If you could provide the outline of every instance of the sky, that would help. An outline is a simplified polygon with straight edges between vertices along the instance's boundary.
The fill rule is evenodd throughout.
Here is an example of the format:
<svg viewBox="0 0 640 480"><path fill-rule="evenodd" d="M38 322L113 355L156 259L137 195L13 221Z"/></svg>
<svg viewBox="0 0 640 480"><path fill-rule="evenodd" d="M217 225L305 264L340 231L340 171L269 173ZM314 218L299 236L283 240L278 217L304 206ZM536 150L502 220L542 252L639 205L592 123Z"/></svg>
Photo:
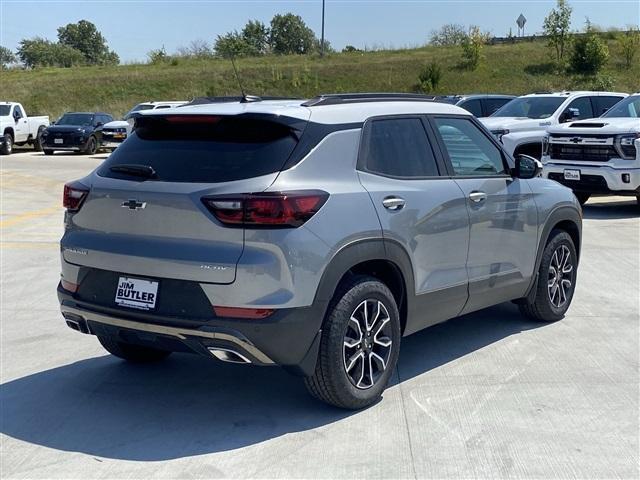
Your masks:
<svg viewBox="0 0 640 480"><path fill-rule="evenodd" d="M0 0L0 44L15 51L21 39L39 36L55 40L57 27L84 19L93 22L106 38L110 47L117 52L123 62L145 61L147 52L164 46L169 53L197 38L212 43L216 36L235 29L240 30L248 19L258 19L268 24L274 14L291 12L300 16L320 37L322 0L275 1L263 0L106 0ZM474 24L496 36L506 36L510 29L517 32L516 19L522 12L527 19L526 34L541 32L544 17L555 4L555 0L507 0L326 0L325 35L335 49L342 49L347 43L359 48L406 47L424 45L431 31L447 23ZM640 24L640 0L568 0L573 8L572 25L574 29L583 28L586 16L595 24L606 28Z"/></svg>

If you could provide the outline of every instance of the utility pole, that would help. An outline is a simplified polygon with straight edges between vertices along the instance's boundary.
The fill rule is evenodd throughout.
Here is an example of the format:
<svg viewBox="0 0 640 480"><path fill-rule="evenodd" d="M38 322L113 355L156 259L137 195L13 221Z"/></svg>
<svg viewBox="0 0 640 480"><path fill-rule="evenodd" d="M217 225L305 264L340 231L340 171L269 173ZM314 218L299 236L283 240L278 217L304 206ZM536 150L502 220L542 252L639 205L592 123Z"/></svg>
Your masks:
<svg viewBox="0 0 640 480"><path fill-rule="evenodd" d="M322 0L322 17L321 38L321 49L320 53L321 57L324 56L324 47L325 39L324 41L325 20L325 0Z"/></svg>

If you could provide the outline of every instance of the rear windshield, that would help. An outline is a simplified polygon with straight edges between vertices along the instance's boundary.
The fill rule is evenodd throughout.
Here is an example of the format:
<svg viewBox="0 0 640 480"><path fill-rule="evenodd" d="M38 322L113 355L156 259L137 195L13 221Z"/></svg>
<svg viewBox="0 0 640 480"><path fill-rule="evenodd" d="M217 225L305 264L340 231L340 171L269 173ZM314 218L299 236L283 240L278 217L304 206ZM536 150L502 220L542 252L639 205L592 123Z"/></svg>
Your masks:
<svg viewBox="0 0 640 480"><path fill-rule="evenodd" d="M283 166L297 144L297 137L290 127L280 122L252 117L167 115L137 118L133 134L100 166L98 174L105 177L127 179L134 179L129 174L111 171L111 167L118 165L142 165L152 167L156 174L154 181L206 183L219 183L255 177L279 171Z"/></svg>

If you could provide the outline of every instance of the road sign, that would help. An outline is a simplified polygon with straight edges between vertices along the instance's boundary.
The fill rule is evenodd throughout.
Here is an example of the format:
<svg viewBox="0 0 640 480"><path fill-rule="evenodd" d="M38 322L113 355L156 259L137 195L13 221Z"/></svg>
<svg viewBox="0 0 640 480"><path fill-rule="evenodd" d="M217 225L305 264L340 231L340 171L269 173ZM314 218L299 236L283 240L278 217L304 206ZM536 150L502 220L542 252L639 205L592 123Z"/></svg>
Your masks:
<svg viewBox="0 0 640 480"><path fill-rule="evenodd" d="M527 19L525 18L523 14L520 14L516 21L517 24L520 29L523 29L525 24L526 24Z"/></svg>

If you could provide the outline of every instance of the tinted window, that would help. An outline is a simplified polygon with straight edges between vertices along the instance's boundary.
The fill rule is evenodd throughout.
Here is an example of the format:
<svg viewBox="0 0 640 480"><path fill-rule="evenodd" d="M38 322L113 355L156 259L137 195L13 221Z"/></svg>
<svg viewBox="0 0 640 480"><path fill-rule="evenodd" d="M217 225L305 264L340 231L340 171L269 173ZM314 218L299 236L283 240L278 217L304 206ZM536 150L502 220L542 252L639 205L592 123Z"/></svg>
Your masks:
<svg viewBox="0 0 640 480"><path fill-rule="evenodd" d="M483 100L485 104L485 111L487 116L490 116L498 110L507 103L512 100L508 98L487 98Z"/></svg>
<svg viewBox="0 0 640 480"><path fill-rule="evenodd" d="M607 112L603 117L624 118L640 118L640 95L635 95L626 98L618 103Z"/></svg>
<svg viewBox="0 0 640 480"><path fill-rule="evenodd" d="M8 116L10 113L10 105L0 105L0 116Z"/></svg>
<svg viewBox="0 0 640 480"><path fill-rule="evenodd" d="M603 114L609 110L613 106L622 100L622 97L606 96L602 96L598 97L592 97L592 101L594 109L595 116L599 116Z"/></svg>
<svg viewBox="0 0 640 480"><path fill-rule="evenodd" d="M55 123L58 125L71 125L75 126L88 125L92 125L94 116L93 114L73 113L65 114Z"/></svg>
<svg viewBox="0 0 640 480"><path fill-rule="evenodd" d="M590 99L589 97L582 97L572 101L569 105L565 111L565 113L568 113L570 108L577 109L579 110L579 116L575 117L566 117L569 119L577 120L594 118L594 116Z"/></svg>
<svg viewBox="0 0 640 480"><path fill-rule="evenodd" d="M128 179L128 175L110 171L110 166L122 164L147 165L153 168L159 181L218 183L254 177L280 171L298 142L288 126L264 119L216 116L194 116L187 120L188 116L173 115L138 118L134 132L103 164L98 173L103 176Z"/></svg>
<svg viewBox="0 0 640 480"><path fill-rule="evenodd" d="M436 118L435 122L452 164L455 174L460 176L499 175L506 174L501 151L471 120L454 118Z"/></svg>
<svg viewBox="0 0 640 480"><path fill-rule="evenodd" d="M366 167L368 171L395 177L421 177L438 176L438 171L434 155L421 120L417 118L400 118L396 119L375 120L371 123L367 134Z"/></svg>
<svg viewBox="0 0 640 480"><path fill-rule="evenodd" d="M523 97L517 98L506 104L492 115L494 117L525 117L535 119L544 119L550 117L562 104L567 99L563 97L537 96L531 97Z"/></svg>
<svg viewBox="0 0 640 480"><path fill-rule="evenodd" d="M161 105L159 106L158 106L154 109L164 109L171 108L171 105Z"/></svg>
<svg viewBox="0 0 640 480"><path fill-rule="evenodd" d="M16 105L15 107L14 114L16 116L19 118L20 118L24 117L23 113L20 107L21 106Z"/></svg>
<svg viewBox="0 0 640 480"><path fill-rule="evenodd" d="M483 117L481 101L477 99L470 100L464 101L457 105L463 108L468 111L477 117Z"/></svg>

